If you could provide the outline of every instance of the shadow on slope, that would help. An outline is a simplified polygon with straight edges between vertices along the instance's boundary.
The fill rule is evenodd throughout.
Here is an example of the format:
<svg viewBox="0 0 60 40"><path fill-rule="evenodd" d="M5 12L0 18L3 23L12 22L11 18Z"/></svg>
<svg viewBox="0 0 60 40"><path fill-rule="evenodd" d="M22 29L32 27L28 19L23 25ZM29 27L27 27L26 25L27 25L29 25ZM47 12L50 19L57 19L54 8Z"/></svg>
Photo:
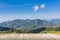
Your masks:
<svg viewBox="0 0 60 40"><path fill-rule="evenodd" d="M47 28L43 27L42 28L38 28L30 31L30 33L39 33L45 30Z"/></svg>

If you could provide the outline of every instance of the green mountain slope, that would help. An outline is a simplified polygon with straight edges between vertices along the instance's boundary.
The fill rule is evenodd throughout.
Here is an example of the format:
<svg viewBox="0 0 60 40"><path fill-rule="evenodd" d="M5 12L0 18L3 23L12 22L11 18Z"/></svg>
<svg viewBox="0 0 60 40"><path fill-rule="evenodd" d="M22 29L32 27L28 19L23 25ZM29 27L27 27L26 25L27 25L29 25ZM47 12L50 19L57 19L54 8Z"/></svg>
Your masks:
<svg viewBox="0 0 60 40"><path fill-rule="evenodd" d="M33 32L33 29L36 33L36 29L37 31L38 32L37 28L38 29L40 30L41 29L42 32L42 29L40 28L44 28L46 29L44 30L49 30L54 29L55 31L57 25L59 27L60 22L58 20L56 21L52 21L54 20L49 21L37 19L33 20L27 19L25 20L21 19L18 19L14 20L1 23L0 24L1 27L5 27L10 28L14 30L18 29L24 32L30 32L28 31ZM58 24L58 25L55 24L59 23Z"/></svg>

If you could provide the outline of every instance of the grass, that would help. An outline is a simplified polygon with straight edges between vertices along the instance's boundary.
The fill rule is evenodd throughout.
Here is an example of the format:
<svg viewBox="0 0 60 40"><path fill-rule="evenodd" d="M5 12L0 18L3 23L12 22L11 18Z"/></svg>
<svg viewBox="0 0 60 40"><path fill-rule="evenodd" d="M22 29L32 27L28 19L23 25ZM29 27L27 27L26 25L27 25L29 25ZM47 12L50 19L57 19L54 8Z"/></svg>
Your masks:
<svg viewBox="0 0 60 40"><path fill-rule="evenodd" d="M60 35L60 31L44 31L39 33L48 34L56 34ZM6 31L1 32L0 30L0 34L6 34L11 33L12 34L17 32L12 32ZM20 34L21 33L19 33L19 34ZM17 34L18 34L18 33L17 33Z"/></svg>
<svg viewBox="0 0 60 40"><path fill-rule="evenodd" d="M60 36L60 31L44 31L41 33L53 34L59 34Z"/></svg>

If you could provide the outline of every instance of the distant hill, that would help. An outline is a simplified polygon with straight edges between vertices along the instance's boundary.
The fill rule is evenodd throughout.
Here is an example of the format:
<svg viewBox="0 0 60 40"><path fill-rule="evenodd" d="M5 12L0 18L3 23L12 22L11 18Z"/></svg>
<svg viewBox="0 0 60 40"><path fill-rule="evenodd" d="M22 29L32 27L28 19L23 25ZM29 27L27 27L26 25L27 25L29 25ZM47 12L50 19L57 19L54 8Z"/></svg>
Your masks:
<svg viewBox="0 0 60 40"><path fill-rule="evenodd" d="M16 20L12 20L12 21L6 21L6 22L2 22L2 23L0 23L0 27L4 27L3 30L7 28L8 29L11 28L11 29L17 29L17 28L23 31L30 31L30 30L38 29L39 28L40 29L41 27L46 27L46 26L51 27L57 25L57 24L60 25L60 20L51 20L52 21L40 20L40 19L35 19L36 20L26 19L25 21L24 19L16 19ZM5 28L5 27L7 27ZM1 30L1 28L0 29Z"/></svg>
<svg viewBox="0 0 60 40"><path fill-rule="evenodd" d="M16 19L16 20L4 22L2 23L0 23L0 26L12 28L12 27L17 28L30 27L34 28L39 27L52 26L53 25L52 22L44 20L37 19L35 20L26 19L28 20L18 19Z"/></svg>
<svg viewBox="0 0 60 40"><path fill-rule="evenodd" d="M52 19L51 22L56 25L60 24L60 19Z"/></svg>

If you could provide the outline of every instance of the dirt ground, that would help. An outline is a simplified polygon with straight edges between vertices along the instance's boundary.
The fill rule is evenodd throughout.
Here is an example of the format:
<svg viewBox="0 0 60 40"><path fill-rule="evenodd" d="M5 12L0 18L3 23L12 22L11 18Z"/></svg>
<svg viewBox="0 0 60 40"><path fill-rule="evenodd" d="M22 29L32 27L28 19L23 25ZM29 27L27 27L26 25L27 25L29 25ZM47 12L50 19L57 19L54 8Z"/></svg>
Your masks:
<svg viewBox="0 0 60 40"><path fill-rule="evenodd" d="M50 34L0 34L0 40L60 40L60 35Z"/></svg>

